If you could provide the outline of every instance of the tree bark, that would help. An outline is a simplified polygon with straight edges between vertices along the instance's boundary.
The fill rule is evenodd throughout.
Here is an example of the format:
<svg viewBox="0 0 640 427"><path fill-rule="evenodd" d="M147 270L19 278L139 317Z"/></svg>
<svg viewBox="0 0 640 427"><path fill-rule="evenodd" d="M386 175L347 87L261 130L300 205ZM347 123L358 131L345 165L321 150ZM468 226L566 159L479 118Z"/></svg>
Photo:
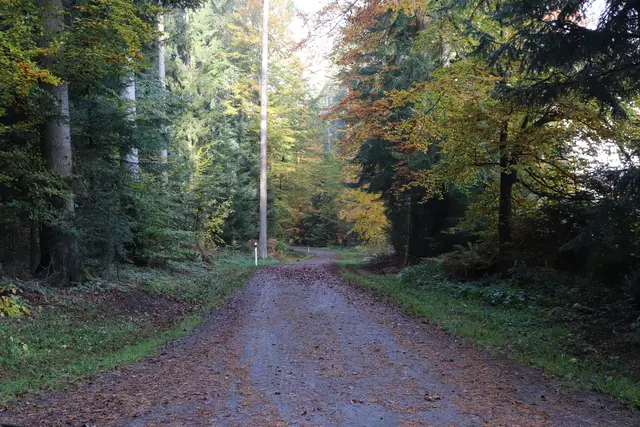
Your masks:
<svg viewBox="0 0 640 427"><path fill-rule="evenodd" d="M404 260L404 266L408 265L409 258L411 251L411 235L412 231L411 227L412 213L412 198L410 192L407 196L407 222L406 226L407 226L406 232L407 232L405 249Z"/></svg>
<svg viewBox="0 0 640 427"><path fill-rule="evenodd" d="M261 257L265 260L268 256L267 249L267 148L267 130L268 108L268 94L267 90L268 82L268 30L269 8L269 0L264 0L263 10L262 51L261 102L261 131L260 154L260 225L259 248Z"/></svg>
<svg viewBox="0 0 640 427"><path fill-rule="evenodd" d="M160 83L162 88L165 89L166 87L166 71L165 52L166 48L165 43L165 19L163 14L161 13L158 18L158 30L159 34L158 39L158 71ZM163 2L159 1L159 6L162 7L162 3Z"/></svg>
<svg viewBox="0 0 640 427"><path fill-rule="evenodd" d="M509 246L512 240L512 205L513 187L517 180L517 171L512 168L512 156L508 149L508 123L504 123L500 133L500 142L499 146L500 154L500 181L499 204L499 222L498 226L499 252L501 268L505 268L509 263L511 255Z"/></svg>
<svg viewBox="0 0 640 427"><path fill-rule="evenodd" d="M165 19L162 12L158 18L158 30L159 34L158 41L158 71L159 79L162 89L166 91L166 70L165 53L166 49L165 36ZM160 150L160 161L164 168L161 174L161 180L165 186L168 182L168 171L166 170L166 166L168 159L168 150L166 146ZM168 127L163 124L162 127L162 133L166 136L169 132ZM163 5L161 0L158 3L161 8Z"/></svg>
<svg viewBox="0 0 640 427"><path fill-rule="evenodd" d="M440 58L442 66L445 68L449 67L453 58L453 54L452 50L451 43L447 37L443 36L441 40L441 58Z"/></svg>
<svg viewBox="0 0 640 427"><path fill-rule="evenodd" d="M39 239L40 228L38 220L31 220L30 233L30 273L35 275L40 265L40 261L41 257Z"/></svg>
<svg viewBox="0 0 640 427"><path fill-rule="evenodd" d="M77 251L77 240L70 226L74 212L74 197L70 195L65 197L57 197L52 201L54 206L61 214L61 220L54 224L43 224L41 228L40 245L41 254L40 261L40 269L56 275L59 284L64 285L71 281L76 280L81 270L79 263ZM42 135L42 150L47 166L63 177L70 178L73 172L73 165L69 110L69 87L67 82L62 82L58 85L43 84L43 88L50 96L53 102L52 108L45 119ZM58 37L64 29L64 8L62 0L40 0L39 4L42 11L42 21L44 34L43 41L43 46L48 46L51 41ZM57 58L55 54L41 60L45 66L50 66L56 63Z"/></svg>
<svg viewBox="0 0 640 427"><path fill-rule="evenodd" d="M131 129L135 129L136 105L136 87L135 78L131 70L131 74L125 78L125 85L123 88L121 95L126 104L127 112L127 119L129 120ZM139 177L139 158L138 147L137 149L133 143L122 158L123 165L129 170L132 177L137 180Z"/></svg>

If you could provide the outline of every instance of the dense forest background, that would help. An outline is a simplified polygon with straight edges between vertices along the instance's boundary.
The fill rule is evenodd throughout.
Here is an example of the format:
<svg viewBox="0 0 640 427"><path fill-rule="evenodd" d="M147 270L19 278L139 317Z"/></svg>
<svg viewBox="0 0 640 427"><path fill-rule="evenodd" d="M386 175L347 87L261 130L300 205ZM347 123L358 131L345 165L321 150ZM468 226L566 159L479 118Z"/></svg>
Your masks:
<svg viewBox="0 0 640 427"><path fill-rule="evenodd" d="M290 31L297 13L292 2L275 1L271 17L269 136L269 235L283 244L362 245L397 254L405 265L445 254L444 268L459 279L475 279L494 273L508 274L515 267L552 269L584 277L637 300L639 291L637 64L637 15L627 2L609 2L599 11L589 2L436 2L395 1L331 2L315 17L317 29L331 27L335 36L334 75L321 90L311 90L297 51L301 46ZM257 236L258 125L261 3L257 1L111 1L14 0L1 2L3 65L1 70L0 197L2 240L0 257L4 273L24 277L34 273L58 283L81 280L122 263L151 264L174 258L206 259L217 246L241 247Z"/></svg>
<svg viewBox="0 0 640 427"><path fill-rule="evenodd" d="M453 277L469 281L496 273L512 275L530 268L559 271L582 277L589 287L611 290L619 299L640 298L638 166L638 67L632 58L637 58L639 42L637 7L623 1L599 2L527 2L514 0L505 2L404 2L382 1L333 3L338 10L348 11L335 54L341 85L347 92L331 114L346 123L340 145L342 154L357 166L357 186L381 197L389 223L389 241L407 263L445 254L444 269Z"/></svg>
<svg viewBox="0 0 640 427"><path fill-rule="evenodd" d="M3 273L24 278L33 273L55 284L84 281L88 276L111 270L119 263L158 264L167 259L204 258L218 246L241 247L257 237L261 2L224 0L206 1L11 1L0 2L2 45L0 159L0 258ZM302 242L318 245L337 244L346 236L340 230L336 200L341 192L341 165L333 150L329 130L319 116L329 96L326 91L312 97L303 76L303 64L294 52L296 45L289 28L295 12L289 1L277 1L272 4L270 39L269 174L269 227L271 236L287 243Z"/></svg>

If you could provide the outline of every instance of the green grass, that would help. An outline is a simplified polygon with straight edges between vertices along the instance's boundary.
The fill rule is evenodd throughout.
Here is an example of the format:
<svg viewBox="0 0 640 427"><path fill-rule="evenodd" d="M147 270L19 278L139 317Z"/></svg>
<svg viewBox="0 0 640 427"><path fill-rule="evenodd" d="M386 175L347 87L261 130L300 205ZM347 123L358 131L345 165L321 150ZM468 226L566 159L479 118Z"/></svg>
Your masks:
<svg viewBox="0 0 640 427"><path fill-rule="evenodd" d="M0 400L5 402L25 394L54 388L75 381L95 371L107 371L121 365L138 361L159 351L167 342L181 338L202 322L202 315L192 315L183 318L168 329L149 331L149 337L138 339L139 327L125 324L115 325L110 328L109 337L105 338L100 327L94 324L84 328L83 333L79 334L68 327L53 328L60 323L44 319L39 330L19 331L21 342L34 343L22 357L24 363L16 363L12 366L5 366L3 376L0 380ZM72 350L60 343L69 341L79 335L94 336L89 340L84 340L83 345L74 345ZM90 342L95 342L96 350L90 346ZM46 340L41 339L46 336Z"/></svg>
<svg viewBox="0 0 640 427"><path fill-rule="evenodd" d="M503 292L488 295L502 295L497 304L491 304L492 300L468 291L467 286L449 282L434 268L430 277L417 281L410 277L403 278L399 275L378 276L364 270L356 264L346 263L341 266L342 274L352 285L372 290L388 298L397 305L406 308L409 313L425 318L446 330L471 340L478 345L504 354L522 363L538 367L545 372L565 380L567 384L584 389L601 391L633 407L640 408L640 388L639 375L626 369L612 357L600 353L581 340L580 326L568 321L559 321L556 310L546 307L538 307L530 300L506 299Z"/></svg>
<svg viewBox="0 0 640 427"><path fill-rule="evenodd" d="M304 252L296 251L292 249L288 249L283 253L278 255L278 260L283 263L291 263L305 261L313 258L313 254Z"/></svg>
<svg viewBox="0 0 640 427"><path fill-rule="evenodd" d="M245 284L251 274L255 271L254 260L244 254L227 251L216 254L213 266L205 266L201 264L178 262L171 262L169 268L174 273L168 274L166 270L152 269L132 269L123 273L125 280L138 283L142 289L149 293L163 295L190 302L206 309L215 308L228 297ZM272 262L268 262L260 265L267 265Z"/></svg>
<svg viewBox="0 0 640 427"><path fill-rule="evenodd" d="M246 282L255 269L250 259L231 253L224 253L215 259L213 267L194 263L170 263L170 270L127 267L120 274L126 285L103 282L96 282L68 290L47 289L46 302L29 318L0 321L0 402L7 402L22 395L56 387L78 380L93 372L110 370L123 364L135 362L159 351L168 342L182 337L201 323L206 313L221 304ZM160 321L142 310L107 310L92 298L110 295L114 293L129 295L154 295L169 307L184 307L169 318ZM160 307L155 315L166 315Z"/></svg>
<svg viewBox="0 0 640 427"><path fill-rule="evenodd" d="M340 255L340 258L334 261L339 265L360 265L363 261L368 255L366 252L361 249L357 248L332 248L327 249Z"/></svg>

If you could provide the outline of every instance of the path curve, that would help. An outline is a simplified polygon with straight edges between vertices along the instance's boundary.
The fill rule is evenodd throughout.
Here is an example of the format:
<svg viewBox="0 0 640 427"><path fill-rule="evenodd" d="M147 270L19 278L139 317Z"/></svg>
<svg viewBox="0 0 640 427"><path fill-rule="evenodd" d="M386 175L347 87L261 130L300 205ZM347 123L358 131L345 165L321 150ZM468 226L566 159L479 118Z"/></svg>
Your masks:
<svg viewBox="0 0 640 427"><path fill-rule="evenodd" d="M121 426L133 427L160 426L470 426L482 425L557 426L640 426L640 415L600 395L566 390L556 382L542 377L539 372L494 356L425 323L407 317L367 293L347 286L338 276L331 252L313 250L315 257L309 261L264 268L255 274L245 289L236 294L228 306L212 315L207 322L190 336L167 347L162 354L112 372L78 388L50 393L29 402L22 401L12 413L0 415L0 421L22 425Z"/></svg>

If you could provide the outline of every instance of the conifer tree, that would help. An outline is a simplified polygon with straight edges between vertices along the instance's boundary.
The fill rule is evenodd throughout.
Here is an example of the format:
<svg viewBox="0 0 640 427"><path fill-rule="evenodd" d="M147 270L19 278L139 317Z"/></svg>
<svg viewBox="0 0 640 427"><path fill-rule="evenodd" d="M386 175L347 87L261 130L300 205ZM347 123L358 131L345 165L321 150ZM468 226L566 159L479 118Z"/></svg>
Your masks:
<svg viewBox="0 0 640 427"><path fill-rule="evenodd" d="M600 15L592 7L594 3L589 0L556 0L552 1L536 0L507 0L496 12L494 17L515 30L508 42L494 50L493 58L506 57L519 63L534 81L514 88L504 88L507 93L516 91L513 96L533 104L552 100L571 92L577 92L587 98L597 100L601 105L611 109L618 117L628 114L623 101L631 99L640 93L640 64L637 59L640 40L640 7L637 2L625 0L606 0Z"/></svg>

